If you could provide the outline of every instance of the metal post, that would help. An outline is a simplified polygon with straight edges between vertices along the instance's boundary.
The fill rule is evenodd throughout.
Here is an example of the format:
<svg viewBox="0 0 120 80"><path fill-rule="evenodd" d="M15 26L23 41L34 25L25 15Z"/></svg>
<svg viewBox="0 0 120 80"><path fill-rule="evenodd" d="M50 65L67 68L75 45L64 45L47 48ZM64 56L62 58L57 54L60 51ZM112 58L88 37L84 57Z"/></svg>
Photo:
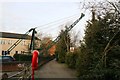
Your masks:
<svg viewBox="0 0 120 80"><path fill-rule="evenodd" d="M33 30L32 35L30 47L30 50L33 51L34 50L35 38L35 32L36 34L35 28L31 29Z"/></svg>

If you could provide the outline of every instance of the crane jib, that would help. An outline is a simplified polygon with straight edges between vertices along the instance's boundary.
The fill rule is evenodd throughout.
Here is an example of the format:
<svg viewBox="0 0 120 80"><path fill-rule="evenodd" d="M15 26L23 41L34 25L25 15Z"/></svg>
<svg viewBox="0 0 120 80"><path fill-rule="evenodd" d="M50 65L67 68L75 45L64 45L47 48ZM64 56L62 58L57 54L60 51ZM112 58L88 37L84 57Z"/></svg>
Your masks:
<svg viewBox="0 0 120 80"><path fill-rule="evenodd" d="M65 33L69 32L81 19L86 15L82 13L81 14L80 18L76 20L73 24L68 27L63 33ZM48 49L49 49L60 40L61 36L59 35L52 43L51 42L47 48Z"/></svg>

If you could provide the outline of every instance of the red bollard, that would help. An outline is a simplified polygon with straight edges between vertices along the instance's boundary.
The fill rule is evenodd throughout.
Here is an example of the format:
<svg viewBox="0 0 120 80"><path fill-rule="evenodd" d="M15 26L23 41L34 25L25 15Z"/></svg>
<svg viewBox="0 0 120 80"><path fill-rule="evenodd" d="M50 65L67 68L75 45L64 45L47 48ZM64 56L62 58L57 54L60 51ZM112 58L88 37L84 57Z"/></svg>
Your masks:
<svg viewBox="0 0 120 80"><path fill-rule="evenodd" d="M31 53L33 54L32 59L32 80L34 80L34 69L35 71L38 67L38 56L39 52L36 50L35 50Z"/></svg>

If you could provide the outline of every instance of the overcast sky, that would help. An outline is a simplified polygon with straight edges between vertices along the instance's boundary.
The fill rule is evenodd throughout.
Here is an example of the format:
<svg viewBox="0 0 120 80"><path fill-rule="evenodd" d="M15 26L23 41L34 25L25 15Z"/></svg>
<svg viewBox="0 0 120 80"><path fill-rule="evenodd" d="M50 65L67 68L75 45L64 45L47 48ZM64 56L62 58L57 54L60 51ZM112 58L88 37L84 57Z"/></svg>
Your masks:
<svg viewBox="0 0 120 80"><path fill-rule="evenodd" d="M36 31L43 33L45 35L50 35L55 38L59 33L61 31L59 30L63 28L62 24L72 24L75 20L79 18L81 13L83 12L85 15L85 16L73 29L74 32L80 32L80 35L81 37L84 36L84 32L86 21L91 18L89 17L91 16L89 11L87 11L83 10L80 2L82 2L85 0L58 0L57 2L54 0L51 1L51 2L47 0L43 1L37 0L22 0L18 1L14 0L7 1L9 0L1 0L0 11L0 31L5 32L20 33L24 33L30 29L31 28L37 27Z"/></svg>

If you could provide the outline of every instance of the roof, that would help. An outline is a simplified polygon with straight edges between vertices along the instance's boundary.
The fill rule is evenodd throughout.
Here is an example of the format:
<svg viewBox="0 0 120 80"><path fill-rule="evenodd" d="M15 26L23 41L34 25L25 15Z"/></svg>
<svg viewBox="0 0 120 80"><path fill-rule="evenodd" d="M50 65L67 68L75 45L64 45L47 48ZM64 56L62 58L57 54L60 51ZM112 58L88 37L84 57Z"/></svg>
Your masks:
<svg viewBox="0 0 120 80"><path fill-rule="evenodd" d="M20 39L31 39L31 36L26 34L20 34L16 33L4 32L0 32L0 38L7 38ZM38 39L37 36L36 39Z"/></svg>

